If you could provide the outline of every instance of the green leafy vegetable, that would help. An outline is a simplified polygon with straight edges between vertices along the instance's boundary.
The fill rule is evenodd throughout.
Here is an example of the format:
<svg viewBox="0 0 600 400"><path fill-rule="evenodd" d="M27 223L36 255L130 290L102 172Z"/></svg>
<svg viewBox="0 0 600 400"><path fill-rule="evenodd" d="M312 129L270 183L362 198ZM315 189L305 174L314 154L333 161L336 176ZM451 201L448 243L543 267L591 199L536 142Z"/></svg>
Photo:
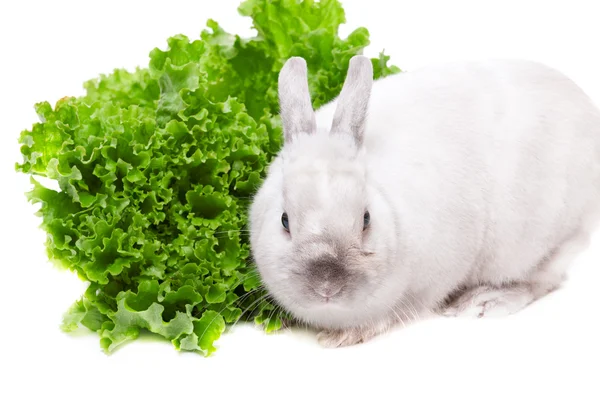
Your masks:
<svg viewBox="0 0 600 400"><path fill-rule="evenodd" d="M321 106L339 94L350 58L362 51L369 41L367 29L359 28L344 39L337 36L339 25L344 22L344 11L336 0L311 1L281 0L248 0L239 7L240 13L253 19L258 36L244 39L226 32L212 19L198 41L180 35L169 38L167 50L154 49L150 54L149 67L131 72L120 70L85 83L87 94L81 98L64 97L53 107L46 102L35 105L41 122L21 134L23 162L16 169L32 176L33 190L27 194L30 201L41 204L42 227L47 233L47 250L50 258L90 283L83 297L65 314L63 327L67 332L83 326L99 333L102 347L109 352L145 329L171 340L177 349L212 353L214 344L226 327L241 318L263 324L268 331L281 328L282 311L266 299L256 272L249 263L249 246L245 231L249 202L281 144L281 128L277 113L277 74L288 56L302 56L307 60L315 108ZM387 65L388 58L382 54L373 64L376 78L400 71ZM61 191L49 190L34 179L37 175L57 180Z"/></svg>

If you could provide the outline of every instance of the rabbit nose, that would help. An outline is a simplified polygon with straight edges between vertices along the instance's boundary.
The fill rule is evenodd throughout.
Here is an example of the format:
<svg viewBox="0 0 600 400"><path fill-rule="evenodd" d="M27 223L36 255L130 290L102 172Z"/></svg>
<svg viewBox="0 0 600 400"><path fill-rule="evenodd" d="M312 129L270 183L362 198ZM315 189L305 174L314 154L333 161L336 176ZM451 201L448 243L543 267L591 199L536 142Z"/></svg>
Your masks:
<svg viewBox="0 0 600 400"><path fill-rule="evenodd" d="M347 280L348 274L342 263L338 258L330 256L322 256L313 260L308 267L309 284L313 291L326 299L333 297L341 291Z"/></svg>

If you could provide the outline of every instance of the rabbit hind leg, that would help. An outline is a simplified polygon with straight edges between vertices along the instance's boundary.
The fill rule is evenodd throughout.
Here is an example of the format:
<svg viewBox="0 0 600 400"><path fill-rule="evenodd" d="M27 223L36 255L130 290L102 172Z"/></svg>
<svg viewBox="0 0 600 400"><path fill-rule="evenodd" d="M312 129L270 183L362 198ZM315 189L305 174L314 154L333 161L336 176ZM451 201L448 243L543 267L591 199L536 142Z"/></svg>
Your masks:
<svg viewBox="0 0 600 400"><path fill-rule="evenodd" d="M535 267L525 280L511 283L500 286L484 284L455 293L442 311L444 315L449 316L494 317L510 315L519 311L535 301L558 288L565 278L566 271L576 256L589 245L589 233L578 232L552 251Z"/></svg>

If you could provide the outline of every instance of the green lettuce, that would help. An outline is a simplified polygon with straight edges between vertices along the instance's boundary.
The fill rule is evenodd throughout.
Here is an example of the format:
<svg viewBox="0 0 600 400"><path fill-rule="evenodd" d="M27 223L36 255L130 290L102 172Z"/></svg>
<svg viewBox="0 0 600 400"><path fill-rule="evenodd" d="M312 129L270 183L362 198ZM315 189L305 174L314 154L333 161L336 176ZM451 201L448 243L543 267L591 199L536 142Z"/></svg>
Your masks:
<svg viewBox="0 0 600 400"><path fill-rule="evenodd" d="M280 329L285 313L267 296L250 261L246 214L251 197L265 176L265 169L281 145L281 126L277 113L277 73L290 55L307 59L310 87L315 109L333 99L340 91L350 58L362 52L369 42L368 30L360 27L343 40L337 30L346 19L339 1L249 0L240 5L239 13L252 18L258 36L246 39L226 32L212 19L196 41L179 34L169 39L167 50L152 49L148 67L134 71L118 70L85 83L86 95L78 98L64 97L53 106L46 101L35 106L41 121L20 135L23 160L16 169L31 176L33 189L26 195L31 202L40 204L39 215L47 235L46 245L49 258L62 267L75 271L90 286L64 316L63 329L70 332L83 326L99 334L102 347L109 352L146 329L171 341L177 349L211 354L215 342L228 326L239 320L256 321L270 331ZM398 72L383 54L372 60L376 78ZM61 190L55 191L37 182L36 175L57 181Z"/></svg>

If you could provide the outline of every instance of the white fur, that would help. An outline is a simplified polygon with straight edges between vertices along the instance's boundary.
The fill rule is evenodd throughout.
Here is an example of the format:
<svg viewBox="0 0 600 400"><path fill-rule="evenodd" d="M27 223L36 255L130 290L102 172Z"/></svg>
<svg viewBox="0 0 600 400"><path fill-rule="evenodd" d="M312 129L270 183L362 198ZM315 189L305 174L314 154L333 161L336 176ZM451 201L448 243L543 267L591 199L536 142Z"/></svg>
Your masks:
<svg viewBox="0 0 600 400"><path fill-rule="evenodd" d="M341 332L365 332L352 342L368 339L394 322L438 308L448 296L462 288L488 287L502 301L503 288L508 298L524 291L514 308L499 300L504 308L515 311L559 285L572 255L578 252L596 224L600 210L600 112L573 82L553 69L529 61L495 60L480 62L444 64L387 77L373 84L363 141L352 140L355 133L330 135L336 100L316 112L317 134L298 134L293 141L288 141L271 166L266 180L256 196L250 212L252 252L262 279L277 301L302 320L334 332L321 341L341 344ZM348 268L360 269L365 281L346 300L323 302L307 297L298 276L309 260L333 250L317 239L324 230L335 233L336 240L374 254L365 259L355 256ZM365 235L360 227L365 206L371 214L371 226ZM280 219L285 210L290 216L291 236L282 229ZM462 297L473 303L473 294ZM356 102L369 100L367 93Z"/></svg>

